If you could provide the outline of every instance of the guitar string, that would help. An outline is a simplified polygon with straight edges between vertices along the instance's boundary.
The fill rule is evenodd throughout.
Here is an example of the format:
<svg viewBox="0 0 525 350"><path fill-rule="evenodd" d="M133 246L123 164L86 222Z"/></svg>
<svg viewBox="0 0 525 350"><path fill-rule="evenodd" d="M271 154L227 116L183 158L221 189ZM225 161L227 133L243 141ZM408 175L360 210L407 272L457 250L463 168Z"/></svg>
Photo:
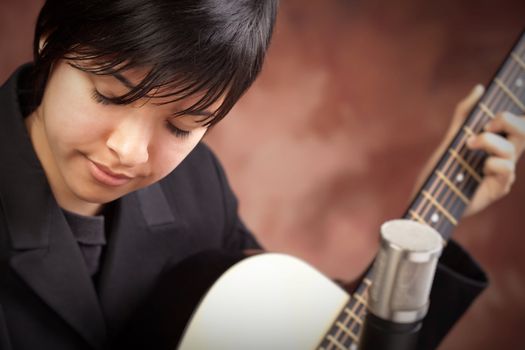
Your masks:
<svg viewBox="0 0 525 350"><path fill-rule="evenodd" d="M508 63L508 74L503 75L498 77L501 82L506 86L507 86L510 92L515 95L518 100L523 100L524 89L522 89L520 85L515 92L512 83L517 81L525 71L525 69L523 69L512 60ZM499 112L512 109L508 107L519 107L507 94L499 85L494 88L502 95L501 99L503 99L499 106L493 108L494 112ZM473 158L471 162L475 168L482 168L483 165L484 155L479 153L472 153ZM519 47L518 50L513 52L519 55L521 55L520 51L524 49ZM491 119L487 114L483 118ZM486 120L481 123L486 124ZM521 114L525 112L522 110Z"/></svg>
<svg viewBox="0 0 525 350"><path fill-rule="evenodd" d="M504 85L508 87L512 94L517 94L515 98L522 99L523 90L518 87L518 91L513 91L512 83L518 79L523 72L521 68L512 61L508 62L508 63L505 71L497 77ZM509 110L513 107L518 107L500 86L493 84L494 95L498 95L497 100L495 104L490 104L489 108L496 114L504 110ZM463 158L470 164L472 164L474 169L482 169L484 160L486 159L486 153L479 152L468 152L466 157ZM454 196L453 191L449 190L444 196L446 203L452 201L452 205L450 207L452 212L458 212L463 204L458 201L453 201ZM478 110L478 114L481 115L481 129L477 131L476 120L474 122L472 128L476 133L479 133L485 124L492 119L485 112ZM469 185L466 183L465 187ZM460 189L464 192L463 188Z"/></svg>
<svg viewBox="0 0 525 350"><path fill-rule="evenodd" d="M466 147L466 141L469 135L460 128L455 146L451 148L468 164L471 164L474 171L477 171L477 167L473 162L473 157L477 154ZM454 207L448 204L450 195L454 192L447 187L445 181L440 182L436 181L437 187L436 193L433 193L435 188L431 188L431 192L443 203L445 208L454 215L457 212ZM463 125L469 127L476 133L478 133L478 123L483 126L487 122L480 111L479 106L472 119L466 121ZM466 173L462 166L457 160L449 156L446 163L453 163L446 171L447 178L451 178L450 174L461 173ZM490 105L499 104L500 97L495 89L490 89L488 95L480 102ZM467 188L471 186L474 181L473 176L468 176L466 180L461 182L458 187L464 193ZM449 223L454 224L442 215L435 228L441 229ZM423 213L423 217L427 216L429 211L433 209L432 203L429 203ZM506 68L499 76L505 75L510 71ZM443 194L441 199L439 193Z"/></svg>
<svg viewBox="0 0 525 350"><path fill-rule="evenodd" d="M508 86L511 92L514 93L512 86L513 86L513 82L517 82L525 71L525 67L520 67L511 56L516 55L521 58L525 52L525 35L522 35L514 49L509 56L509 66L510 76L507 83L507 78L503 77L500 81L502 81L504 85ZM501 99L507 100L506 106L504 107L500 105L493 108L494 113L503 111L504 110L510 110L509 105L519 107L503 90L500 86L493 84L498 93L502 95ZM482 166L483 157L479 155L473 162L475 166L481 168ZM517 92L518 94L517 99L523 101L523 95L525 92L518 83L518 88ZM485 112L487 118L491 117ZM522 115L525 111L521 111Z"/></svg>
<svg viewBox="0 0 525 350"><path fill-rule="evenodd" d="M358 339L361 328L361 324L364 320L364 316L366 312L366 298L369 284L363 283L359 289L352 295L350 300L342 311L346 314L345 320L341 322L343 327L350 332L353 336L347 335L340 326L334 335L334 339L347 348L345 343L349 341L351 346L354 338ZM331 349L333 344L330 342L327 350ZM364 303L357 299L359 298L363 298ZM347 308L350 312L346 312ZM342 339L338 338L342 336Z"/></svg>
<svg viewBox="0 0 525 350"><path fill-rule="evenodd" d="M509 70L510 72L508 77L505 77L499 80L503 84L509 89L510 93L514 95L518 101L525 101L524 96L524 90L518 86L517 91L513 87L513 82L517 81L525 71L520 67L513 63L511 63ZM499 85L494 88L500 91L499 92L502 96L499 105L493 108L494 112L500 112L506 110L512 110L512 106L516 109L520 109L519 105L515 103L515 102ZM480 168L484 167L482 162L486 159L486 153L482 154L478 153L471 154L473 159L469 162L474 165L475 168ZM519 114L525 113L525 111L521 111ZM486 118L491 119L487 115Z"/></svg>
<svg viewBox="0 0 525 350"><path fill-rule="evenodd" d="M475 161L476 161L475 156L479 156L480 155L475 153L477 152L469 152L470 150L463 147L466 140L465 136L467 136L468 135L464 132L459 141L455 147L459 146L462 147L459 151L458 153L463 156L470 156L469 158L475 157L473 158L475 159L468 159L471 164L470 160ZM363 303L356 301L353 306L350 307L349 310L353 311L353 316L363 316L360 314L364 314L364 312ZM340 328L336 333L335 336L335 340L341 342L339 343L346 343L346 339L344 338L350 338L352 337L346 335ZM342 322L343 326L347 328L351 333L353 329L352 324L354 322L353 318L351 314L347 314L349 315L346 317L345 321ZM476 123L480 120L482 125L486 124L487 121L483 121L483 115L482 111L478 108L478 115L482 117L478 120L478 116L475 116L473 124L478 124ZM493 89L493 91L489 92L493 95L484 99L484 101L487 101L490 97L494 97L499 91L504 97L504 92L497 90L502 90L500 89ZM516 67L511 67L501 71L503 72L496 77L501 78L508 73L508 71ZM436 177L434 181L431 186L433 188L435 184L439 182L439 181ZM368 284L367 284L365 289L361 295L367 295L365 294L368 289ZM453 192L450 188L451 187L445 187L446 191L450 191L450 193L454 193ZM342 342L339 338L339 333L341 333L342 331L343 337ZM359 334L359 330L358 330L353 334L358 337ZM482 155L477 161L479 162L484 159ZM452 214L456 211L453 209L449 209L451 214ZM510 62L509 65L512 65L516 66L515 62ZM331 349L331 347L332 343L330 341L328 349L326 350ZM450 157L446 160L448 164L452 158ZM459 163L455 162L456 167L460 167ZM466 152L467 150L467 155L463 154L464 149ZM476 125L472 125L473 129L475 130L475 126ZM468 122L467 120L467 122L463 124L467 126ZM441 216L441 220L444 220L443 216ZM361 307L361 310L358 311L356 310ZM348 325L347 327L348 322L349 320L350 322L349 327ZM449 166L447 163L444 168ZM466 181L461 183L461 184L466 183ZM520 71L518 69L518 76ZM439 191L440 191L438 187L437 193ZM505 81L505 78L503 78L503 81ZM498 101L501 98L497 98ZM445 199L446 202L449 199ZM449 170L451 169L447 169L446 172ZM433 189L430 191L434 191ZM476 167L475 165L474 170ZM360 323L355 322L358 324ZM504 66L506 62L505 61ZM496 91L495 93L493 92Z"/></svg>
<svg viewBox="0 0 525 350"><path fill-rule="evenodd" d="M447 204L450 200L450 195L455 194L451 188L447 188L448 194L447 193L443 195L445 206L451 208L449 211L453 214L457 213L456 209L458 205L462 204L457 201L452 203L452 206L448 206ZM515 64L510 58L511 55L509 54L507 59L502 66L507 69L502 69L502 73L507 73L515 68ZM418 207L415 212L423 210L421 207L427 205L427 207L424 211L423 218L427 216L428 211L432 209L433 206L425 201L421 200ZM471 181L464 181L459 184L460 185L459 189L460 189L462 193L465 193L464 189L470 187L475 180L468 176L467 179ZM443 226L452 225L452 223L448 223L448 219L441 215L439 220L434 227L443 229ZM469 157L464 156L463 149L458 153L470 163L472 156L479 156L478 152L472 152L467 153ZM521 44L517 44L511 53L514 52L522 50ZM475 170L479 165L479 162L483 159L483 155L478 161L473 162L477 164L474 167ZM458 166L460 168L462 167L457 163L455 169L453 169L452 172L457 171ZM477 114L484 113L480 109L478 104ZM461 138L457 144L460 145L465 141ZM494 91L499 92L493 88L490 94L494 95ZM474 120L474 124L478 123L477 122L477 115ZM489 99L485 98L480 102L485 102ZM445 181L441 181L443 182L440 187L444 186ZM500 79L503 74L498 74L498 76ZM482 125L486 123L486 121L482 121ZM451 160L450 156L447 160L447 162ZM468 119L466 124L464 125L468 125ZM471 127L475 130L475 126ZM450 176L446 176L446 177L450 179ZM464 133L463 136L467 136ZM433 173L431 176L435 176ZM462 208L458 209L461 210ZM503 92L500 93L503 94Z"/></svg>
<svg viewBox="0 0 525 350"><path fill-rule="evenodd" d="M355 293L349 297L350 299L343 309L342 314L346 314L343 323L348 331L352 333L357 339L359 331L360 330L353 332L354 325L352 323L349 328L347 325L350 319L354 324L354 317L352 317L352 314L344 312L346 309L350 310L354 315L358 316L360 321L362 322L362 318L363 306L359 305L363 303L361 303L354 297L357 292L361 289L363 289L363 294L364 296L368 288L368 285L362 282ZM339 326L333 336L333 340L338 342L343 344L347 343L344 337L345 334ZM334 342L327 337L331 335L330 331L325 337L322 342L328 339L328 344L325 350L331 350L333 345L335 346ZM341 331L343 334L343 339L339 339ZM336 324L339 319L341 315L341 313L336 319ZM359 324L356 320L355 324L358 325ZM331 329L335 328L332 325Z"/></svg>
<svg viewBox="0 0 525 350"><path fill-rule="evenodd" d="M453 201L453 197L457 195L447 183L434 174L430 174L433 178L431 185L428 191L437 202L442 204L442 207L455 218L459 215L457 205L460 205L459 211L463 209L459 200ZM472 164L475 171L479 166L479 162L483 159L483 155L479 156L479 152L472 151L465 147L465 142L469 135L461 128L452 143L453 147L449 148L455 151L468 164ZM451 179L450 175L458 172L465 173L458 161L449 156L446 160L446 164L435 170L447 169L444 171L446 178ZM478 122L481 122L481 128L485 125L488 120L484 120L483 114L478 105L478 109L474 111L474 117L466 120L463 126L469 127L476 133L478 133ZM426 198L422 198L415 210L422 218L426 218L430 211L433 211L436 205ZM488 95L479 102L491 105L495 104L489 101L494 98L496 104L499 104L501 97L495 95L498 93L497 89L492 88ZM434 225L437 230L443 230L444 226L451 225L456 226L444 215L440 215L439 220ZM465 193L465 189L472 185L471 182L476 181L469 175L466 180L461 182L457 186L461 193ZM498 75L499 79L511 73L514 67L509 67L509 61L505 61L503 70ZM430 220L430 224L432 227L432 220ZM478 156L480 159L475 161ZM456 147L460 147L459 151ZM452 200L452 204L448 203Z"/></svg>
<svg viewBox="0 0 525 350"><path fill-rule="evenodd" d="M500 82L514 95L518 101L525 101L525 89L523 89L523 82L521 84L512 84L518 81L525 72L525 69L519 65L510 57L514 54L521 58L525 52L525 37L524 35L509 56L509 60L507 66L508 73L497 77ZM499 112L512 109L508 107L513 107L521 109L518 102L517 104L499 84L492 84L495 91L501 96L497 102L498 105L492 108L493 113L497 114ZM473 164L474 168L482 168L483 164L482 163L486 157L486 153L472 152L469 161L469 163ZM484 115L488 120L492 119L487 113L478 111ZM513 85L517 85L518 89L514 91ZM520 110L520 114L525 113L525 110ZM484 121L483 125L487 123Z"/></svg>

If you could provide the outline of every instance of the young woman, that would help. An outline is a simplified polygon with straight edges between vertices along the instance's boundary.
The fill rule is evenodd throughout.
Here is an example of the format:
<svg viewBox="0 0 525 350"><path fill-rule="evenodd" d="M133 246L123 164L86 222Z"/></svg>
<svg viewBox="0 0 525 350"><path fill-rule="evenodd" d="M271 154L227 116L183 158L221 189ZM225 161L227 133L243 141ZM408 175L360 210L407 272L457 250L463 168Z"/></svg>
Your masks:
<svg viewBox="0 0 525 350"><path fill-rule="evenodd" d="M218 248L235 253L260 246L237 215L237 205L218 160L201 141L207 130L223 118L253 82L260 71L275 19L277 0L196 0L192 1L148 0L47 0L37 21L34 42L34 62L20 67L0 89L0 350L44 349L92 349L119 348L119 339L141 339L141 335L127 333L127 325L165 271L193 253ZM485 178L470 208L472 214L507 193L514 179L514 166L525 145L524 118L502 113L491 124L490 131L472 139L471 146L491 153L485 169ZM446 249L437 276L438 293L454 294L455 306L446 316L428 319L424 341L434 347L485 285L485 276L465 252L452 242ZM458 107L457 120L461 119L481 94L478 89ZM496 134L506 132L507 140Z"/></svg>

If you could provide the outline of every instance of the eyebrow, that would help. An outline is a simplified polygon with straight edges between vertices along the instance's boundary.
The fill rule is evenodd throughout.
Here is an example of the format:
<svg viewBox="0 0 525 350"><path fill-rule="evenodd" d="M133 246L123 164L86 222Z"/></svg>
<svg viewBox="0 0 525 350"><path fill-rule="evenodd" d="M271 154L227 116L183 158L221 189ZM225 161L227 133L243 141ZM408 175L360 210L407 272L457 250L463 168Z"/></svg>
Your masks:
<svg viewBox="0 0 525 350"><path fill-rule="evenodd" d="M212 114L212 112L199 110L195 110L197 111L192 111L187 113L188 115L199 116L210 117Z"/></svg>
<svg viewBox="0 0 525 350"><path fill-rule="evenodd" d="M102 74L105 75L110 75L114 77L123 84L123 85L131 90L135 88L136 86L131 83L130 81L117 71L116 71L112 69L108 69L106 73ZM72 62L67 62L71 67L82 70L82 71L92 73L90 74L100 75L96 73L85 69L84 70L81 66L74 64L70 63Z"/></svg>
<svg viewBox="0 0 525 350"><path fill-rule="evenodd" d="M114 71L109 73L123 84L123 85L131 90L135 88L136 86L134 85L126 78L121 74L118 72Z"/></svg>

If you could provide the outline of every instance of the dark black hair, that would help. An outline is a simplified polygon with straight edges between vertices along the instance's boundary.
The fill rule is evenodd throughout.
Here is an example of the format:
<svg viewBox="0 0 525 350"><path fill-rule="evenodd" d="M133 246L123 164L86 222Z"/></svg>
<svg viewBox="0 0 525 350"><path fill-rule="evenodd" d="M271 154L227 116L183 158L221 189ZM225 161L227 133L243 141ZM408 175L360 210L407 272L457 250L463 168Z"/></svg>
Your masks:
<svg viewBox="0 0 525 350"><path fill-rule="evenodd" d="M34 53L36 89L41 97L53 63L62 57L79 63L74 67L96 74L108 75L122 72L132 68L145 68L149 71L142 81L125 94L111 99L113 103L126 104L147 96L153 90L166 87L172 92L154 97L173 97L173 102L200 92L204 97L178 115L205 110L213 103L224 97L223 103L206 120L207 125L213 125L224 117L253 82L259 73L269 44L275 20L278 0L47 0L38 16L33 46ZM41 39L45 41L40 50Z"/></svg>

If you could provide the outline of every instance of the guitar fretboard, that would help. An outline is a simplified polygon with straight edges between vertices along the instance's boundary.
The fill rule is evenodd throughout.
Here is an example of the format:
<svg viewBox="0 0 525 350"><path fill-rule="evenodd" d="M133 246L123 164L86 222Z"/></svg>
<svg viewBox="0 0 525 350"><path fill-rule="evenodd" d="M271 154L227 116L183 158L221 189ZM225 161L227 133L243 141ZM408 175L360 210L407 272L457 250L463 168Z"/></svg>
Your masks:
<svg viewBox="0 0 525 350"><path fill-rule="evenodd" d="M525 114L525 31L519 39L497 72L480 100L471 112L410 205L403 217L424 223L436 229L445 240L449 239L483 178L482 170L487 154L482 151L469 150L466 145L466 140L471 136L482 132L486 124L500 112L509 111L518 115ZM366 313L368 290L372 282L372 272L370 269L319 345L318 350L347 349L357 349L361 330Z"/></svg>

